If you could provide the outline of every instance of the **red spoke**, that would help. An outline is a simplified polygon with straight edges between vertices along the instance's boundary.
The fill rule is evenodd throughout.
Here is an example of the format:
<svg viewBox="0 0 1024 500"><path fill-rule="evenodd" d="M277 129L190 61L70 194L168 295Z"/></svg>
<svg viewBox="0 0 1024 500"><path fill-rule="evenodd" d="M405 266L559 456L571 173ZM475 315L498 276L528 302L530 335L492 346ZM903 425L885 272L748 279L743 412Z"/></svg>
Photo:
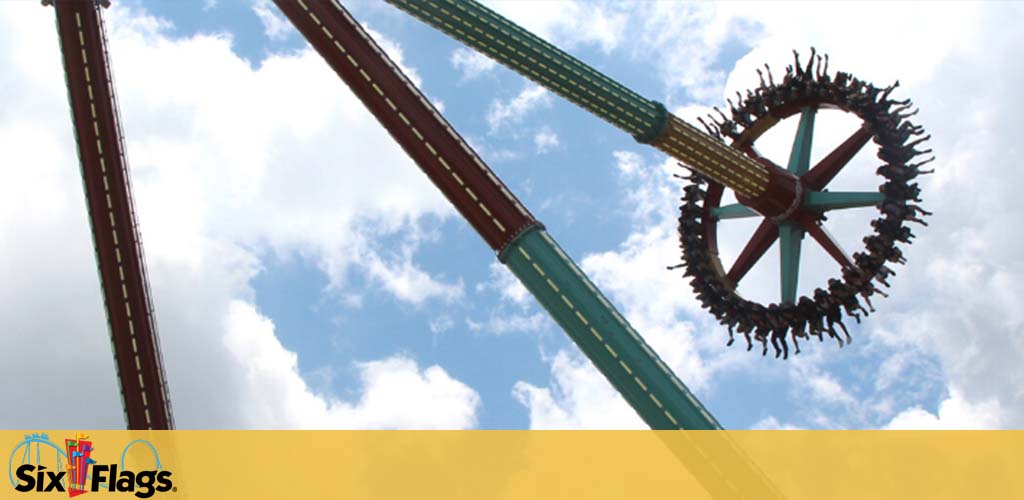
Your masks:
<svg viewBox="0 0 1024 500"><path fill-rule="evenodd" d="M840 264L841 268L851 267L856 266L849 256L839 245L828 231L818 222L807 217L800 217L800 223L804 228L812 237L820 245Z"/></svg>
<svg viewBox="0 0 1024 500"><path fill-rule="evenodd" d="M775 241L778 237L778 226L769 219L764 219L755 231L751 239L743 249L727 275L728 279L735 285L739 282L764 254Z"/></svg>
<svg viewBox="0 0 1024 500"><path fill-rule="evenodd" d="M872 137L872 132L865 127L861 127L839 146L824 158L802 177L805 186L812 190L820 191L835 177L864 146Z"/></svg>

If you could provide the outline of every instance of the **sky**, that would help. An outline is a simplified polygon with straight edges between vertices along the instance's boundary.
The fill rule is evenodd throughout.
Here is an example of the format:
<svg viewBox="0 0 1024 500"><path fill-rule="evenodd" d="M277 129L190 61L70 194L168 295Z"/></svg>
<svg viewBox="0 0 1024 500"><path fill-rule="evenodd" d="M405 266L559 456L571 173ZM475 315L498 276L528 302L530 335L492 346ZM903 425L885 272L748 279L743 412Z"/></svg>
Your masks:
<svg viewBox="0 0 1024 500"><path fill-rule="evenodd" d="M644 425L345 86L268 0L117 0L104 12L135 197L176 426L183 429L630 429ZM694 3L590 1L499 1L492 8L691 122L758 82L755 70L767 62L778 77L795 50L828 52L831 66L881 86L900 81L895 98L912 98L921 111L914 119L932 134L936 173L920 179L930 227L914 227L917 236L877 312L852 329L853 345L807 344L787 362L725 345L727 334L700 307L682 274L665 268L681 262L676 230L682 170L666 156L382 2L359 0L344 3L725 427L734 429L1021 428L1024 423L1024 269L1019 174L1021 116L1024 38L1015 35L1024 10L1020 3ZM0 0L0 301L0 428L120 428L124 425L85 207L52 9L31 0ZM829 152L859 125L850 115L821 112L811 162ZM741 283L741 294L766 302L777 300L777 248ZM837 179L835 188L875 190L879 163L869 145ZM805 243L799 291L805 294L839 272L823 251ZM830 216L829 228L847 248L859 248L873 208ZM788 119L758 141L761 152L783 163L796 125ZM754 227L748 220L721 226L723 260L735 258Z"/></svg>

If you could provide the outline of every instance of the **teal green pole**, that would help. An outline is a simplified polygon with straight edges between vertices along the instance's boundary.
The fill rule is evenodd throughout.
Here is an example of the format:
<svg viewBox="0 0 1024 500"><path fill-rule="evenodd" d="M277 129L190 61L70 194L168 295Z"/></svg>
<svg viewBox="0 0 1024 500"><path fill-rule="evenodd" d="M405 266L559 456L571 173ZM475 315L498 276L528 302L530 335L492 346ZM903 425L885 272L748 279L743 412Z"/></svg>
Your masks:
<svg viewBox="0 0 1024 500"><path fill-rule="evenodd" d="M499 259L510 269L643 420L654 430L722 430L721 426L635 331L539 224L523 232L499 254ZM726 433L711 432L694 441L685 434L666 433L661 436L690 473L717 499L782 500L782 496L759 468Z"/></svg>
<svg viewBox="0 0 1024 500"><path fill-rule="evenodd" d="M802 111L797 133L794 139L794 143L792 147L787 169L798 177L803 175L809 170L810 164L810 157L814 125L815 117L817 109L814 107L804 107Z"/></svg>
<svg viewBox="0 0 1024 500"><path fill-rule="evenodd" d="M884 202L884 195L879 192L850 192L812 191L805 194L804 206L811 209L823 211L841 209L873 206Z"/></svg>
<svg viewBox="0 0 1024 500"><path fill-rule="evenodd" d="M804 231L800 224L792 221L783 221L779 225L780 259L780 271L781 299L783 303L795 304L798 287L799 268L801 249L801 243L804 235Z"/></svg>
<svg viewBox="0 0 1024 500"><path fill-rule="evenodd" d="M710 178L752 199L761 196L768 187L771 175L768 167L715 139L668 112L662 104L641 96L598 71L473 0L386 0L397 7L457 40L473 48L632 135L638 142L651 145ZM543 2L537 2L538 8L543 8Z"/></svg>
<svg viewBox="0 0 1024 500"><path fill-rule="evenodd" d="M711 215L721 220L728 219L754 217L758 217L762 216L752 209L744 205L738 203L712 208L711 211Z"/></svg>
<svg viewBox="0 0 1024 500"><path fill-rule="evenodd" d="M656 430L690 429L695 430L721 429L720 425L690 391L672 372L541 226L535 226L518 237L500 253L499 258L511 270L649 426Z"/></svg>
<svg viewBox="0 0 1024 500"><path fill-rule="evenodd" d="M641 143L652 143L667 123L667 112L661 103L644 98L582 62L476 2L461 0L387 0L388 2L437 29L481 52L631 134Z"/></svg>

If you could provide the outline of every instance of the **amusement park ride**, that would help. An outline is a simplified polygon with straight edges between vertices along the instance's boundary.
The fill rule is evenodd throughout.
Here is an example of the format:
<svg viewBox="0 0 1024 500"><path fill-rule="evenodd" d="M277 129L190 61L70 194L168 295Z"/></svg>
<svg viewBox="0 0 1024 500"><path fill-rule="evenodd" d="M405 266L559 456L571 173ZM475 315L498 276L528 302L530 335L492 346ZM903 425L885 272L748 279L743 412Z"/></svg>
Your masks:
<svg viewBox="0 0 1024 500"><path fill-rule="evenodd" d="M880 89L841 72L829 74L828 59L813 52L805 63L798 56L777 83L767 66L760 85L703 123L706 133L668 112L663 105L640 95L472 0L387 0L396 7L490 57L672 157L692 172L683 190L679 232L684 272L704 307L732 332L743 333L749 350L757 340L766 354L770 342L777 356L788 357L790 341L799 353L798 339L831 337L841 346L851 340L842 321L844 312L858 320L871 307L870 299L893 273L888 265L905 261L897 244L909 244L913 235L905 222L921 222L916 177L926 162L913 160L931 151L916 148L927 139L922 128L906 120L915 113L909 100L890 100L895 85ZM719 424L494 173L336 0L274 0L275 4L555 320L652 429L722 429ZM128 429L172 429L173 421L133 200L101 11L107 0L42 0L54 5L89 214ZM862 251L850 254L841 249L822 224L829 210L874 206L880 211ZM777 239L780 245L781 299L766 306L738 295L737 284ZM831 180L872 139L879 148L881 187L875 192L834 192L825 190ZM816 112L832 108L855 115L864 124L822 160L811 166L810 151ZM808 296L796 297L801 241L807 233L839 263L840 274ZM760 216L761 224L727 272L718 255L717 226L720 220ZM755 142L781 120L799 114L799 125L787 165L776 165L759 154ZM738 204L721 205L725 188L734 191Z"/></svg>

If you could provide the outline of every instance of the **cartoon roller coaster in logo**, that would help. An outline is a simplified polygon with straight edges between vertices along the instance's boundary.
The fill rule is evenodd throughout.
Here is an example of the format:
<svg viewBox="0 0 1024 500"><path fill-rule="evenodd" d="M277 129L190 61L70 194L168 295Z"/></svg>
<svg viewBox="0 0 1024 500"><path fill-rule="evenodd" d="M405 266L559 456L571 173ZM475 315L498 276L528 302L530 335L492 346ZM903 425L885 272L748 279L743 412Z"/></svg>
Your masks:
<svg viewBox="0 0 1024 500"><path fill-rule="evenodd" d="M70 474L72 485L67 485L67 479L63 478L58 482L67 489L84 490L84 485L92 480L88 465L96 462L87 454L73 452L74 457L69 457L68 452L52 441L47 433L34 433L25 435L24 439L13 448L8 460L8 475L11 486L18 485L15 472L20 466L33 465L39 470L49 469L53 475L76 468L81 471L81 475ZM164 470L159 454L154 446L148 440L136 439L126 444L120 456L119 467L124 471L126 459L133 447L139 447L150 452L153 462L153 468L158 471ZM77 443L87 443L90 452L92 443L83 441L89 437L79 433L76 438L66 440L66 449L79 449ZM100 482L100 488L106 488L108 483Z"/></svg>
<svg viewBox="0 0 1024 500"><path fill-rule="evenodd" d="M387 0L390 4L504 65L673 158L691 172L683 192L679 226L683 276L690 281L701 304L723 324L744 336L749 350L757 342L784 359L801 339L830 337L842 345L851 341L843 315L857 319L874 309L870 298L881 294L912 235L907 222L923 222L916 176L924 174L923 128L908 121L914 113L910 101L892 99L896 85L880 88L841 72L830 73L827 60L813 51L805 63L798 56L778 82L766 66L759 86L702 123L705 132L669 112L661 103L645 98L473 0ZM718 429L722 427L547 232L542 225L388 57L346 9L335 0L273 0L276 5L567 334L652 429ZM107 2L92 0L46 0L55 10L88 208L127 424L130 429L171 429L173 422L134 207L101 12ZM823 225L830 210L875 206L879 212L861 250L849 255ZM764 305L738 294L738 283L777 240L780 247L780 301ZM810 155L815 116L822 109L854 114L863 125L822 160L811 166ZM880 188L870 191L836 192L827 189L831 180L872 140L878 147ZM802 238L808 233L838 264L835 276L806 296L797 295ZM718 250L718 223L747 216L762 220L744 249L726 271ZM799 124L787 164L778 165L758 153L757 141L781 120L799 115ZM724 190L731 190L739 203L722 205Z"/></svg>
<svg viewBox="0 0 1024 500"><path fill-rule="evenodd" d="M20 465L31 464L38 466L50 466L54 472L60 472L65 470L68 464L68 455L60 446L50 440L49 435L45 433L33 433L25 436L24 440L17 444L11 452L8 463L8 475L11 486L16 486L15 471ZM35 461L31 460L34 455Z"/></svg>

